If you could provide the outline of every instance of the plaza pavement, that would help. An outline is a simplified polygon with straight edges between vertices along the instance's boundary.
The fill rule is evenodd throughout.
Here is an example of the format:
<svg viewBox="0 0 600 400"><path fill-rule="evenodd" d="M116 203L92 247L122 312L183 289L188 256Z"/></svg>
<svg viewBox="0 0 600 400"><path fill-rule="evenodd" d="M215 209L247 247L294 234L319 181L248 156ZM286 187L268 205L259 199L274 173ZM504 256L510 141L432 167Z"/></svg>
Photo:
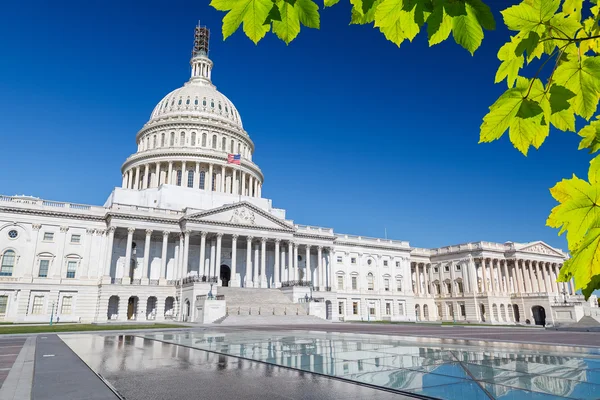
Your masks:
<svg viewBox="0 0 600 400"><path fill-rule="evenodd" d="M138 399L169 400L195 398L201 393L203 398L286 399L315 399L332 400L337 398L354 399L402 399L401 395L374 388L262 363L164 343L165 356L159 360L161 368L124 368L115 373L111 367L94 371L55 334L26 335L0 337L0 379L5 376L0 392L0 400L72 400L89 399L93 400ZM441 338L452 342L467 340L472 344L485 345L485 342L504 342L592 347L600 347L600 334L588 332L563 332L532 328L441 326L359 323L326 324L229 326L209 325L203 326L228 330L247 329L269 331L293 330L324 331ZM119 350L130 356L149 357L150 348L138 348L127 342L126 337L137 333L129 331L103 331L94 334L112 337L119 341ZM66 341L72 335L80 335L81 341L95 333L62 334ZM203 358L202 364L196 361Z"/></svg>

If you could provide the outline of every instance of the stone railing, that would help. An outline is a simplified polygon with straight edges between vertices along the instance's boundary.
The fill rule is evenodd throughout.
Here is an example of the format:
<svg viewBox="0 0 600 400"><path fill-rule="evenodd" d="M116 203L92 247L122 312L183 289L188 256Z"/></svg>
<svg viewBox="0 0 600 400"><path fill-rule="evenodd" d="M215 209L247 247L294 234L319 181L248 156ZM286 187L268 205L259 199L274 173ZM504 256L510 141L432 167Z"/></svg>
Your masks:
<svg viewBox="0 0 600 400"><path fill-rule="evenodd" d="M304 287L312 287L312 283L310 281L296 280L291 280L293 281L288 281L282 282L282 287L291 287L295 286Z"/></svg>
<svg viewBox="0 0 600 400"><path fill-rule="evenodd" d="M302 225L295 225L296 229L298 233L320 234L330 235L334 235L334 230L331 228L318 227L314 226Z"/></svg>
<svg viewBox="0 0 600 400"><path fill-rule="evenodd" d="M122 284L122 278L111 278L111 284Z"/></svg>
<svg viewBox="0 0 600 400"><path fill-rule="evenodd" d="M392 245L392 246L408 248L409 246L409 242L405 241L386 239L368 237L353 235L343 234L339 234L341 235L336 235L336 239L340 241L346 241L357 242L366 244L387 245Z"/></svg>
<svg viewBox="0 0 600 400"><path fill-rule="evenodd" d="M190 276L183 279L181 283L184 285L192 283L198 283L202 282L207 283L217 283L219 278L215 276L211 277L205 276L200 276L194 275L196 276ZM178 280L177 282L178 286L180 283Z"/></svg>
<svg viewBox="0 0 600 400"><path fill-rule="evenodd" d="M127 205L118 203L114 203L110 206L112 210L138 211L156 214L175 215L181 215L185 214L181 211L174 210L161 208L148 207L144 206L131 205Z"/></svg>
<svg viewBox="0 0 600 400"><path fill-rule="evenodd" d="M150 279L149 281L149 285L155 286L159 285L159 280L155 279Z"/></svg>
<svg viewBox="0 0 600 400"><path fill-rule="evenodd" d="M141 279L132 279L131 284L134 285L141 285Z"/></svg>
<svg viewBox="0 0 600 400"><path fill-rule="evenodd" d="M195 297L197 301L206 300L225 300L225 295L207 296L209 295L199 295Z"/></svg>
<svg viewBox="0 0 600 400"><path fill-rule="evenodd" d="M37 198L25 196L8 196L0 195L0 204L5 203L14 203L30 205L37 206L41 208L56 208L87 211L90 210L105 211L106 209L100 206L94 206L82 204L74 203L61 202L45 200Z"/></svg>

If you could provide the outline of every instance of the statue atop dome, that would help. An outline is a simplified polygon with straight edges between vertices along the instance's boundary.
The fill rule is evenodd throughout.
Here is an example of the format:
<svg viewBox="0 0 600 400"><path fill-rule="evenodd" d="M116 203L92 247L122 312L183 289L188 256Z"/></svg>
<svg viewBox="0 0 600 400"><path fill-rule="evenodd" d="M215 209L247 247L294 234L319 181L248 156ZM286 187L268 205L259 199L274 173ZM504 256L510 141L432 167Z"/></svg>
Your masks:
<svg viewBox="0 0 600 400"><path fill-rule="evenodd" d="M201 26L199 22L195 29L194 41L194 45L192 53L192 57L200 56L204 56L208 57L210 32L208 28L204 26Z"/></svg>

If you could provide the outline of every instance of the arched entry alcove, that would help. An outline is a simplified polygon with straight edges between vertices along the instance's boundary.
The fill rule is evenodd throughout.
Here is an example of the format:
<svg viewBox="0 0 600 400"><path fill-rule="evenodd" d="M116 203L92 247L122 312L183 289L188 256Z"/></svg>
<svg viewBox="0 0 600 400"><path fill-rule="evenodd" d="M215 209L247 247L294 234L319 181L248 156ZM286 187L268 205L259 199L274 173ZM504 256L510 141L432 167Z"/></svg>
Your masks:
<svg viewBox="0 0 600 400"><path fill-rule="evenodd" d="M546 324L546 315L544 307L540 306L533 306L532 309L533 318L535 322L535 325L545 326Z"/></svg>
<svg viewBox="0 0 600 400"><path fill-rule="evenodd" d="M138 306L138 302L139 300L137 296L131 296L128 300L127 319L130 320L136 319L136 313Z"/></svg>
<svg viewBox="0 0 600 400"><path fill-rule="evenodd" d="M486 321L485 306L484 304L480 304L480 316L481 322L485 322Z"/></svg>
<svg viewBox="0 0 600 400"><path fill-rule="evenodd" d="M230 267L224 264L220 266L220 270L219 277L222 282L222 286L227 287L225 286L229 286L229 283L231 279L231 272Z"/></svg>
<svg viewBox="0 0 600 400"><path fill-rule="evenodd" d="M114 295L109 298L107 314L107 318L108 320L117 319L118 317L119 296Z"/></svg>
<svg viewBox="0 0 600 400"><path fill-rule="evenodd" d="M513 304L513 307L514 321L518 323L520 322L520 314L519 309L517 304Z"/></svg>
<svg viewBox="0 0 600 400"><path fill-rule="evenodd" d="M191 306L190 301L187 299L186 298L184 305L184 309L183 320L184 322L188 322L190 320Z"/></svg>

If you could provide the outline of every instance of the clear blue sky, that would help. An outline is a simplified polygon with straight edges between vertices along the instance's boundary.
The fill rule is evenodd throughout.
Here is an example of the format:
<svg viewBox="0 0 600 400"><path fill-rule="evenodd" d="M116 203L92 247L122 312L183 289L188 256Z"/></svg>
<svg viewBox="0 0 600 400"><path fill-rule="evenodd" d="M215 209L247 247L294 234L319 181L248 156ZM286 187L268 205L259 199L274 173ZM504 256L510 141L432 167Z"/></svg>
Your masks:
<svg viewBox="0 0 600 400"><path fill-rule="evenodd" d="M509 33L502 28L487 34L483 45L473 57L452 42L428 49L424 34L399 49L370 26L348 26L349 10L344 3L323 12L321 31L304 29L298 39L288 46L270 35L256 47L240 31L223 43L220 27L222 15L202 1L66 2L30 1L4 3L0 28L0 129L2 141L0 193L31 195L48 199L102 205L113 187L121 184L120 165L136 149L135 134L148 119L155 104L168 92L182 85L188 79L193 30L198 19L212 29L211 56L214 62L213 79L219 90L229 97L240 111L245 127L256 144L255 160L266 176L263 195L273 199L274 206L287 209L288 217L297 223L333 227L337 232L383 237L385 228L389 238L409 240L413 246L434 247L477 240L522 242L538 240L566 249L566 241L544 223L554 201L547 190L557 181L574 173L585 176L590 156L577 150L578 138L575 134L553 131L543 147L526 158L514 149L506 137L492 144L478 145L479 125L489 106L505 88L505 84L493 85L497 51ZM498 20L500 7L507 7L507 1L492 1Z"/></svg>

